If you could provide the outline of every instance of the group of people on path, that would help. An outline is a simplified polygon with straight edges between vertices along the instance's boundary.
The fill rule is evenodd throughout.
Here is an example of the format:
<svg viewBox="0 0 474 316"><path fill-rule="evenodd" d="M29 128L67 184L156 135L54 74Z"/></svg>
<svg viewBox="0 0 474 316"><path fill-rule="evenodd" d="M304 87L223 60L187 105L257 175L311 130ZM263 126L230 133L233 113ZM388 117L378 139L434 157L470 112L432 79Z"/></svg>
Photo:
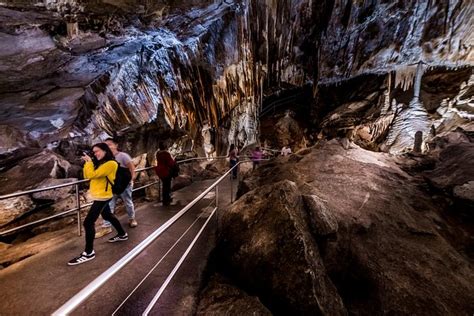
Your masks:
<svg viewBox="0 0 474 316"><path fill-rule="evenodd" d="M85 219L83 224L85 231L85 250L79 256L72 259L68 262L68 265L77 265L91 260L95 258L95 252L93 247L95 235L95 224L100 214L104 220L103 226L113 227L116 231L117 235L109 239L108 242L116 242L128 240L128 235L114 213L117 200L119 197L123 200L129 219L129 226L132 228L137 227L138 224L135 218L135 211L132 196L133 183L136 177L135 167L130 155L118 150L118 144L114 139L110 138L104 142L96 144L92 147L92 157L85 152L82 157L84 163L83 172L84 178L90 180L89 196L93 203ZM159 150L156 155L157 163L155 170L157 174L163 182L163 194L162 192L163 205L168 206L171 202L171 187L172 171L176 164L170 153L165 148L164 143L159 143ZM127 179L124 188L114 194L113 190L120 177L120 180ZM119 176L124 173L129 173L128 177Z"/></svg>
<svg viewBox="0 0 474 316"><path fill-rule="evenodd" d="M233 144L231 144L229 150L228 156L229 160L229 166L232 170L232 179L237 179L238 169L238 167L234 168L234 166L238 163L239 159L239 149ZM259 146L258 146L252 151L251 158L253 165L253 170L255 170L258 166L263 158L263 152L261 151Z"/></svg>
<svg viewBox="0 0 474 316"><path fill-rule="evenodd" d="M235 179L237 178L238 168L233 167L238 163L239 159L239 149L233 144L231 144L229 150L228 156L230 164L229 166L231 169L234 168L232 171L232 178ZM263 153L258 145L252 152L250 157L252 161L253 165L253 171L257 168L264 157L264 151ZM280 155L283 156L292 155L292 150L288 145L284 145L281 150Z"/></svg>
<svg viewBox="0 0 474 316"><path fill-rule="evenodd" d="M104 227L113 227L118 234L107 241L111 242L128 241L128 235L115 215L115 208L118 198L123 199L129 220L129 228L137 227L138 223L135 218L135 210L132 197L133 185L136 175L135 168L131 156L118 150L118 142L110 137L105 142L92 145L92 157L86 153L81 157L84 162L83 172L84 178L90 180L89 196L93 203L83 223L85 231L85 250L78 256L69 261L67 265L76 265L95 259L95 253L93 245L95 236L95 224L99 216L102 215ZM171 184L173 176L176 176L177 164L165 147L164 142L159 142L159 150L156 154L157 165L154 170L162 182L162 201L164 206L168 206L172 203L171 192ZM239 153L235 145L231 143L228 156L232 170L232 178L237 180L238 169ZM114 186L123 172L129 173L128 183L118 192L113 192ZM256 147L252 153L253 169L257 168L263 157L260 147ZM282 149L282 155L290 154L292 149Z"/></svg>

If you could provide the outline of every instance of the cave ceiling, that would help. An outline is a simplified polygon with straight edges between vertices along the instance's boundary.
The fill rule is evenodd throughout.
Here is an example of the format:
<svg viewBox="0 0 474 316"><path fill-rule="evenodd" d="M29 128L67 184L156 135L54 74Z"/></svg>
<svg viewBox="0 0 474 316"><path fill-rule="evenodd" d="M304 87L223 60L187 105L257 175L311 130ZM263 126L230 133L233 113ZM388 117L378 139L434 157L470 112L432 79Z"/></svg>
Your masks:
<svg viewBox="0 0 474 316"><path fill-rule="evenodd" d="M314 99L310 105L318 109L316 117L326 115L338 108L351 108L348 103L369 100L377 107L362 107L363 116L350 121L356 129L379 124L398 126L398 132L387 136L387 131L369 137L378 138L383 134L389 147L397 142L404 125L417 124L425 130L433 120L424 116L434 114L442 103L460 105L461 117L472 121L472 87L474 4L469 1L354 1L315 1L303 0L281 1L260 0L252 1L47 1L5 1L0 4L0 124L9 128L19 147L37 144L41 146L65 138L78 138L94 139L105 133L124 132L146 127L159 133L175 130L198 136L203 125L218 126L227 120L229 138L242 137L245 143L256 142L258 132L258 110L265 98L289 87L312 86ZM404 110L412 103L418 76L422 76L420 97L426 108L414 113ZM322 124L337 130L346 128L347 122L327 119ZM11 141L2 140L2 152L15 149ZM352 91L335 92L342 86ZM437 113L437 119L447 113ZM366 78L375 78L369 84Z"/></svg>

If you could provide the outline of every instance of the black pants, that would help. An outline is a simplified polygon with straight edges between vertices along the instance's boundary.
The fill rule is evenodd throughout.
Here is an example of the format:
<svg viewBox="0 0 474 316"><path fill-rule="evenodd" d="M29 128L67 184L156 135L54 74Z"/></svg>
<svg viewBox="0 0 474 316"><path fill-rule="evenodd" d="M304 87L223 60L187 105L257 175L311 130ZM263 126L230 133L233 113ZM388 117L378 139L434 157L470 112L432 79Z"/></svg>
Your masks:
<svg viewBox="0 0 474 316"><path fill-rule="evenodd" d="M162 183L162 199L163 205L169 205L171 202L171 184L172 178L170 175L169 177L163 178L161 179Z"/></svg>
<svg viewBox="0 0 474 316"><path fill-rule="evenodd" d="M94 201L83 223L85 230L86 247L85 248L86 253L90 254L93 250L93 244L95 236L95 223L100 214L104 218L102 219L109 221L116 230L119 235L122 236L126 234L118 219L111 213L109 205L110 200L106 201Z"/></svg>
<svg viewBox="0 0 474 316"><path fill-rule="evenodd" d="M232 177L235 179L237 179L238 167L237 167L232 170ZM230 160L230 168L234 167L237 164L238 160Z"/></svg>

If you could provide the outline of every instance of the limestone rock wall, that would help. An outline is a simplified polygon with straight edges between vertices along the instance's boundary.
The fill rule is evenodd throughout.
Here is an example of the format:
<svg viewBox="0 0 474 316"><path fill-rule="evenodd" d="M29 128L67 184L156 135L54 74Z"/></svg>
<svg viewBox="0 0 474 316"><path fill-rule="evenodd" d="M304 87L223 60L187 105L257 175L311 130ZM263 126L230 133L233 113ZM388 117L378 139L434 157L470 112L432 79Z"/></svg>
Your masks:
<svg viewBox="0 0 474 316"><path fill-rule="evenodd" d="M278 2L268 1L247 2L252 23L248 24L255 42L253 49L255 62L262 68L264 98L279 91L308 83L313 83L314 102L308 101L308 112L312 112L314 126L320 125L327 136L348 136L367 148L400 153L413 147L414 135L417 130L423 132L425 141L432 130L436 132L445 131L447 126L461 126L472 130L472 109L465 106L473 103L472 95L465 93L473 87L471 77L474 62L472 24L474 4L461 1L448 2L404 1L393 2L375 1L346 1L320 2L295 0ZM349 108L350 116L344 107Z"/></svg>

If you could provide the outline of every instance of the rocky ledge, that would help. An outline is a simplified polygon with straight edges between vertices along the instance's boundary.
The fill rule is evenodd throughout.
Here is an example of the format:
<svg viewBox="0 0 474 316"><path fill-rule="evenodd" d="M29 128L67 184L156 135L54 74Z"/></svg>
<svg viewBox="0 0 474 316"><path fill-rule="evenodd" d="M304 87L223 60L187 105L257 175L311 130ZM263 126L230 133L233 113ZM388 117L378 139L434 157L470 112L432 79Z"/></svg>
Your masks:
<svg viewBox="0 0 474 316"><path fill-rule="evenodd" d="M474 311L474 287L472 221L472 204L469 200L457 198L452 189L473 180L452 173L445 168L444 181L436 181L442 177L440 168L449 161L468 177L473 168L473 160L464 159L473 153L472 140L467 136L449 136L435 140L438 145L432 156L407 155L403 157L368 151L352 144L343 147L336 139L288 157L282 157L263 165L254 173L245 177L240 184L240 197L228 212L222 215L219 241L209 268L211 280L201 295L201 302L198 309L201 314L218 310L247 310L253 306L255 314L263 314L266 309L275 314L324 314L328 315L363 314L403 314L466 315ZM456 157L447 153L460 146L471 148ZM214 300L213 295L230 298L224 302Z"/></svg>

